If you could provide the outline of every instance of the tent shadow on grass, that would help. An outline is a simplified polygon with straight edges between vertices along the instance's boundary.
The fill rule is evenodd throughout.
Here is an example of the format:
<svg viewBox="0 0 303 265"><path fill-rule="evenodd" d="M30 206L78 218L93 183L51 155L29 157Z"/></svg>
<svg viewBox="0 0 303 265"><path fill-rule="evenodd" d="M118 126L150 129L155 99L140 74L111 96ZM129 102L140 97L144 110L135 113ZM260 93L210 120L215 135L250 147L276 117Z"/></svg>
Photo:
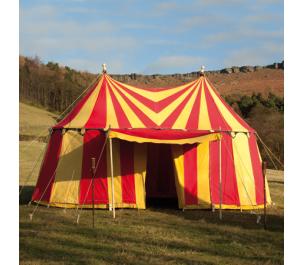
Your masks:
<svg viewBox="0 0 303 265"><path fill-rule="evenodd" d="M254 214L249 211L245 211L241 212L236 210L223 210L222 213L223 217L221 221L219 218L219 209L213 212L209 209L191 210L186 210L184 211L166 208L159 209L154 207L149 209L151 211L162 212L167 214L174 215L179 218L183 218L187 220L198 221L203 221L210 224L223 225L240 227L246 229L263 229L263 220L264 222L263 214L263 210L255 211ZM284 216L277 215L270 213L267 216L267 231L275 231L284 232ZM258 225L257 223L257 217L256 213L262 217Z"/></svg>
<svg viewBox="0 0 303 265"><path fill-rule="evenodd" d="M35 186L25 185L23 188L23 189L19 197L19 205L24 205L28 204L31 200L31 198L35 188ZM19 187L19 191L20 191L22 187L20 184Z"/></svg>

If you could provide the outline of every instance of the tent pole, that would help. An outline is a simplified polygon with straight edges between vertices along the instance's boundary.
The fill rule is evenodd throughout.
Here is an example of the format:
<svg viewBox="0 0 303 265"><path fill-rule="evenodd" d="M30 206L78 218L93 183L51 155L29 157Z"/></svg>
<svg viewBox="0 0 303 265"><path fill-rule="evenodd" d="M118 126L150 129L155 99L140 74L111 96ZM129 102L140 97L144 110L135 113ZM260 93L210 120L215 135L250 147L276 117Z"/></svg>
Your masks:
<svg viewBox="0 0 303 265"><path fill-rule="evenodd" d="M91 158L91 164L92 180L92 209L93 207L92 212L92 226L94 229L95 217L95 198L94 193L95 185L94 181L95 175L95 158L93 158L95 157Z"/></svg>
<svg viewBox="0 0 303 265"><path fill-rule="evenodd" d="M219 219L222 220L222 169L221 171L222 165L220 164L222 164L221 160L222 148L222 132L221 132L219 144L219 192L220 206L219 215Z"/></svg>
<svg viewBox="0 0 303 265"><path fill-rule="evenodd" d="M267 164L264 160L262 163L263 178L264 196L264 227L265 231L267 229L266 216L266 209L267 211L266 206L267 201L266 194L266 170Z"/></svg>
<svg viewBox="0 0 303 265"><path fill-rule="evenodd" d="M112 196L112 204L113 218L115 218L115 210L114 193L114 178L113 174L114 176L113 169L113 161L112 144L112 140L109 136L110 150L110 160L111 164L110 162L111 172L111 180Z"/></svg>

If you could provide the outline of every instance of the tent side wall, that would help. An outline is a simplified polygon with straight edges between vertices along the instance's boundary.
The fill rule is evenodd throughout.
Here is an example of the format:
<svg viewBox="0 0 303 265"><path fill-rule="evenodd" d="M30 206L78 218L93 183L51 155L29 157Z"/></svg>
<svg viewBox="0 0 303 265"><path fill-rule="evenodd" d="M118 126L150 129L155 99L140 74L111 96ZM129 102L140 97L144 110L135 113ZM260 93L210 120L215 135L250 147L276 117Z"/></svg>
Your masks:
<svg viewBox="0 0 303 265"><path fill-rule="evenodd" d="M255 134L239 133L233 136L228 133L223 133L221 145L221 164L222 208L227 209L250 209L263 208L264 203L263 190L263 177L260 159ZM220 207L220 179L219 160L220 149L219 141L213 141L192 145L173 145L172 150L175 166L176 185L178 196L179 208L186 209L205 208ZM271 203L267 180L266 181L267 204Z"/></svg>
<svg viewBox="0 0 303 265"><path fill-rule="evenodd" d="M104 132L96 130L87 130L83 137L78 131L69 130L62 135L61 130L54 130L51 136L33 196L32 201L51 206L71 208L77 207L92 208L92 184L91 161L92 156L96 158L96 168L94 198L96 208L110 208L112 201L110 166L109 145L105 143L106 139ZM137 144L113 139L114 187L114 195L115 207L124 208L145 208L145 189L146 159L147 153L145 144ZM105 149L101 155L103 147Z"/></svg>

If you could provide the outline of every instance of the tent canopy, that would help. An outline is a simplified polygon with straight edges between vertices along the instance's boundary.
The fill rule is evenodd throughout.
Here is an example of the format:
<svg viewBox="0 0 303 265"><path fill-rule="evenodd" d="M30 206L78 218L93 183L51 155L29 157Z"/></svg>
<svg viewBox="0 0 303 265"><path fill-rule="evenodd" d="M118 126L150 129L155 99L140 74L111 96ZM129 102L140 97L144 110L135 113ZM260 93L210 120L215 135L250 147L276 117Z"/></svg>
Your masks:
<svg viewBox="0 0 303 265"><path fill-rule="evenodd" d="M110 130L110 138L117 138L129 141L178 144L193 143L217 139L219 136L218 132L255 132L244 120L239 117L231 107L227 105L216 90L215 90L206 77L202 76L196 80L187 84L173 88L165 88L145 89L139 88L121 83L113 79L108 74L104 74L97 79L87 94L76 106L54 129L77 129L88 130L93 129Z"/></svg>

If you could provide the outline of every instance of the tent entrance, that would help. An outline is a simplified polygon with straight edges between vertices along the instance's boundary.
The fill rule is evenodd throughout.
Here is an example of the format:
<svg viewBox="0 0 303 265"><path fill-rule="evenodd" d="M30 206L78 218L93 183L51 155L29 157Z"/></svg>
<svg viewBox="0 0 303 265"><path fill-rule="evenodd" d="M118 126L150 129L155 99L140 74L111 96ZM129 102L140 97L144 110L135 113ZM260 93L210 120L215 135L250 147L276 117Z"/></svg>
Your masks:
<svg viewBox="0 0 303 265"><path fill-rule="evenodd" d="M146 193L146 199L147 207L151 206L162 207L171 207L178 208L178 201L175 182L174 167L174 162L172 156L171 149L171 145L167 144L159 144L147 143L147 158L146 181L145 185Z"/></svg>

